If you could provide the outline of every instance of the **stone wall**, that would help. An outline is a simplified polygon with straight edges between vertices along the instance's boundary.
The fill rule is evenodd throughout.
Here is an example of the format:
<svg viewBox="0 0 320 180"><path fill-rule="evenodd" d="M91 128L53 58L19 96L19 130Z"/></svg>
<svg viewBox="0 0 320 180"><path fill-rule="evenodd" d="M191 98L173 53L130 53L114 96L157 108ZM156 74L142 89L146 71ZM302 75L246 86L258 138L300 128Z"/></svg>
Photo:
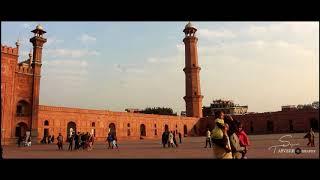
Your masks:
<svg viewBox="0 0 320 180"><path fill-rule="evenodd" d="M74 108L46 106L41 105L39 108L39 118L38 125L39 139L43 137L44 133L44 129L48 129L50 134L56 137L60 132L65 137L67 134L67 129L68 123L73 122L76 124L76 131L81 132L91 132L94 128L97 141L105 141L111 122L115 124L117 137L120 139L139 139L141 134L141 125L144 125L146 130L146 135L142 138L151 139L161 139L161 136L164 131L166 125L168 125L169 130L180 132L184 135L184 125L187 129L186 136L191 136L196 135L194 131L194 126L198 123L199 118L176 116L157 115L122 112L116 112L101 110L94 110ZM49 121L49 126L45 126L44 124L45 120ZM128 135L128 131L130 131L130 135Z"/></svg>

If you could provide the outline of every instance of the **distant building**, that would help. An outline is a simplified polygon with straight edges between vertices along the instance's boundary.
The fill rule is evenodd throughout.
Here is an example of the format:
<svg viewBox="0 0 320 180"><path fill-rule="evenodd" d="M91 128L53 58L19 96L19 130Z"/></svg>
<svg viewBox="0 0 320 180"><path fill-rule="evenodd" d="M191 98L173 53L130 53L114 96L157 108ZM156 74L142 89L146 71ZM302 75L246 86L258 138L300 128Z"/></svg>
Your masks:
<svg viewBox="0 0 320 180"><path fill-rule="evenodd" d="M247 113L248 107L249 106L241 106L237 104L234 104L233 101L229 100L225 100L217 99L219 100L214 100L210 105L209 107L203 107L203 113L204 117L209 116L213 116L216 111L222 110L225 114L236 115L242 115Z"/></svg>
<svg viewBox="0 0 320 180"><path fill-rule="evenodd" d="M294 105L286 105L281 107L282 111L293 111L297 110L297 107Z"/></svg>

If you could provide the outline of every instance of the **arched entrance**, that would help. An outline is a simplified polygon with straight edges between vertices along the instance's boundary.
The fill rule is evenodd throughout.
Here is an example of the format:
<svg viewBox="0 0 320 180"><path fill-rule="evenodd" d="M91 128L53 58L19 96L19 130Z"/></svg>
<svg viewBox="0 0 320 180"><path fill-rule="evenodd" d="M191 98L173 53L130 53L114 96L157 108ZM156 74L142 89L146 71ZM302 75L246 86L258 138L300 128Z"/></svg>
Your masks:
<svg viewBox="0 0 320 180"><path fill-rule="evenodd" d="M140 136L146 136L146 128L144 124L141 124L140 127Z"/></svg>
<svg viewBox="0 0 320 180"><path fill-rule="evenodd" d="M109 132L114 135L116 136L116 127L114 123L110 123L108 127L109 127Z"/></svg>
<svg viewBox="0 0 320 180"><path fill-rule="evenodd" d="M183 130L184 134L184 137L187 136L187 125L184 125L184 132Z"/></svg>
<svg viewBox="0 0 320 180"><path fill-rule="evenodd" d="M76 123L72 121L70 121L67 125L67 138L66 139L70 137L71 135L71 131L72 131L74 135L76 132Z"/></svg>
<svg viewBox="0 0 320 180"><path fill-rule="evenodd" d="M169 131L169 126L166 124L165 123L164 129L165 131Z"/></svg>
<svg viewBox="0 0 320 180"><path fill-rule="evenodd" d="M15 136L18 137L22 137L26 136L26 132L28 129L28 127L26 123L22 122L21 122L17 124L16 129Z"/></svg>

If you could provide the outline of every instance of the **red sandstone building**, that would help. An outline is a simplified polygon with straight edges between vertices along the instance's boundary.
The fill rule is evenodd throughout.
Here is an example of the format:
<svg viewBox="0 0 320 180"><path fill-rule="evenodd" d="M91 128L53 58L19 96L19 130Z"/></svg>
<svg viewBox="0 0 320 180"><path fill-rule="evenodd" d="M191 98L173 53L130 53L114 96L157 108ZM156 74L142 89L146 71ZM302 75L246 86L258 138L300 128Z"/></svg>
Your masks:
<svg viewBox="0 0 320 180"><path fill-rule="evenodd" d="M119 139L139 139L139 137L160 139L163 132L166 129L181 133L186 136L201 135L205 132L206 128L212 128L213 124L213 117L202 117L202 101L203 97L201 94L199 73L200 69L198 62L196 28L189 22L183 31L185 34L183 41L185 45L185 67L183 70L186 76L186 95L184 99L186 103L186 116L173 116L145 114L130 112L115 112L103 110L94 110L64 107L58 107L39 105L39 97L43 46L46 42L45 33L44 29L39 25L32 31L34 35L30 40L33 46L33 52L29 54L29 59L19 62L19 45L17 42L15 47L9 47L1 45L1 108L2 142L9 143L15 141L16 137L23 135L30 129L32 140L39 142L44 135L50 134L56 137L60 133L66 137L70 132L70 128L82 132L92 132L95 136L97 140L104 140L109 131L115 131ZM246 130L250 133L282 132L295 131L305 131L310 128L309 120L318 126L319 116L319 110L313 111L298 111L251 114L236 117L244 122Z"/></svg>

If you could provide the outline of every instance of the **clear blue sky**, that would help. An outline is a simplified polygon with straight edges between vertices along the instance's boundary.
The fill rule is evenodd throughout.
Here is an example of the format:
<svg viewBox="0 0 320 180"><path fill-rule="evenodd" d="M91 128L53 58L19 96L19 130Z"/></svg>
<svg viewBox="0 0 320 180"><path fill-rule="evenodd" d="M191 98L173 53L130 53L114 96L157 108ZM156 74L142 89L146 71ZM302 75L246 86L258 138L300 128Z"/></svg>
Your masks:
<svg viewBox="0 0 320 180"><path fill-rule="evenodd" d="M12 46L19 37L21 44L19 61L25 60L31 48L29 40L32 36L31 30L40 23L47 32L46 36L48 40L43 49L43 59L40 103L44 105L64 106L86 108L106 109L123 112L125 108L141 108L159 106L171 107L178 112L185 109L185 104L182 98L185 94L184 62L183 29L187 22L1 22L1 43ZM218 98L230 99L239 104L248 105L251 112L280 111L281 105L310 103L319 99L319 22L192 22L198 29L197 35L199 39L199 63L202 69L200 73L202 94L204 95L203 105L209 105L212 100Z"/></svg>

